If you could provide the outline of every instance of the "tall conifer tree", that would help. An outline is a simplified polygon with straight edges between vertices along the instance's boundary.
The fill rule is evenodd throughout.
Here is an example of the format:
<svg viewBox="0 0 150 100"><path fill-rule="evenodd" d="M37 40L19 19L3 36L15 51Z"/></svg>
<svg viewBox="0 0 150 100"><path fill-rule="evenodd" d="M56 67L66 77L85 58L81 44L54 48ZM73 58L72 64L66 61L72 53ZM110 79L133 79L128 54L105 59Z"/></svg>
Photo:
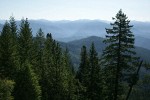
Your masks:
<svg viewBox="0 0 150 100"><path fill-rule="evenodd" d="M89 73L90 75L89 71L90 73L89 61L88 52L87 54L86 46L83 46L81 49L80 60L81 60L77 74L77 76L76 76L79 81L84 88L86 89L90 81L89 78ZM85 89L85 91L83 90L81 94L82 96L81 95L82 99L87 99L87 95L88 95L86 91Z"/></svg>
<svg viewBox="0 0 150 100"><path fill-rule="evenodd" d="M135 57L134 46L134 36L132 32L131 31L132 25L128 25L130 24L130 22L127 17L122 11L123 10L119 10L119 11L113 19L115 23L111 23L112 28L106 30L107 33L106 38L104 41L107 45L103 53L103 58L104 58L102 62L103 62L104 68L105 81L106 85L105 89L104 89L106 93L106 99L116 100L120 98L118 97L121 96L123 92L122 85L122 83L125 77L124 75L125 73L130 75L131 74L135 72L135 65L137 62L137 57Z"/></svg>
<svg viewBox="0 0 150 100"><path fill-rule="evenodd" d="M19 67L18 63L19 61L17 53L17 48L16 41L13 37L13 35L10 24L7 21L4 25L1 35L0 48L1 48L0 51L1 56L0 59L0 73L2 74L1 77L5 78L14 79L14 77L16 73L17 68Z"/></svg>
<svg viewBox="0 0 150 100"><path fill-rule="evenodd" d="M50 100L51 98L51 93L52 95L51 91L52 85L53 85L50 77L53 77L52 72L51 74L53 60L52 59L52 44L53 40L51 34L48 33L46 37L46 39L44 43L43 55L42 60L43 60L43 64L44 64L41 69L41 79L40 81L42 93L42 100Z"/></svg>
<svg viewBox="0 0 150 100"><path fill-rule="evenodd" d="M37 77L32 68L32 65L28 62L30 61L25 60L27 61L24 61L22 65L20 71L19 69L18 77L16 81L17 85L15 89L14 88L15 93L14 94L15 100L41 100L41 89L39 85Z"/></svg>
<svg viewBox="0 0 150 100"><path fill-rule="evenodd" d="M40 87L38 81L38 79L33 68L36 66L33 66L34 56L33 58L34 50L33 45L32 32L30 26L30 25L27 19L26 20L22 19L19 32L18 41L20 43L18 43L20 62L20 67L19 71L17 75L16 84L14 90L14 96L16 100L40 100Z"/></svg>
<svg viewBox="0 0 150 100"><path fill-rule="evenodd" d="M73 67L71 61L70 62L70 57L68 49L67 48L63 54L62 62L63 64L63 74L62 72L63 79L63 83L64 91L65 91L64 95L66 98L64 99L71 100L76 100L77 99L77 95L75 94L76 92L77 86L76 88L75 82L76 84L75 76L73 71Z"/></svg>
<svg viewBox="0 0 150 100"><path fill-rule="evenodd" d="M88 88L88 98L92 100L98 100L102 99L102 94L101 96L102 88L102 78L101 69L99 63L98 55L95 49L94 43L92 43L91 46L89 56L89 68L90 66L89 75L89 84L87 88Z"/></svg>
<svg viewBox="0 0 150 100"><path fill-rule="evenodd" d="M32 62L33 66L34 64L34 69L36 73L39 77L40 79L41 77L41 73L43 65L43 59L42 61L43 55L44 44L45 38L44 37L44 33L41 28L40 28L37 33L36 38L35 36L33 48L34 48L33 54L33 58L34 58Z"/></svg>
<svg viewBox="0 0 150 100"><path fill-rule="evenodd" d="M30 25L27 18L25 19L27 20L22 19L21 22L19 33L19 38L18 36L19 42L19 48L20 60L21 64L26 60L28 59L31 63L33 58L32 56L33 48L32 49L33 44L32 33L30 26Z"/></svg>

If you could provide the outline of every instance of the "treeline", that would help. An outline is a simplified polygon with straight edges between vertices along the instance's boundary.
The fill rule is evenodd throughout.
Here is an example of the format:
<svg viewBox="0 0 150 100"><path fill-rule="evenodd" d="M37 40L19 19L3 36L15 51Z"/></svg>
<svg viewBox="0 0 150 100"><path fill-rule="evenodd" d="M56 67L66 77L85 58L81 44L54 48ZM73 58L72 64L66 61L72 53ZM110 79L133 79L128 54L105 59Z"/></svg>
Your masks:
<svg viewBox="0 0 150 100"><path fill-rule="evenodd" d="M52 37L51 32L44 36L44 32L40 28L38 31L36 37L32 37L32 30L28 21L28 19L22 19L18 30L14 17L11 17L9 21L6 21L0 34L0 100L64 100L128 100L132 91L132 87L137 83L139 76L138 68L141 68L139 57L135 57L134 46L134 36L131 31L132 26L128 24L131 22L128 20L126 15L120 10L113 19L115 23L111 23L112 28L106 30L107 33L106 38L104 41L107 45L101 57L98 57L98 53L95 49L94 43L92 43L89 52L84 45L81 49L81 53L80 57L81 59L78 71L76 73L70 59L69 51L66 47L66 50L62 50L59 44Z"/></svg>

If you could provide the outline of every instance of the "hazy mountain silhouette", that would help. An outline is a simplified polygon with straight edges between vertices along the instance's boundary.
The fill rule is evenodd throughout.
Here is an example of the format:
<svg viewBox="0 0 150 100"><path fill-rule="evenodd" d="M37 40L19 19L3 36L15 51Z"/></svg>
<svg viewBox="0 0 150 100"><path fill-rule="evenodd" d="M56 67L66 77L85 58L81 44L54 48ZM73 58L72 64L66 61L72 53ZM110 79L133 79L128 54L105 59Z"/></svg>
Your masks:
<svg viewBox="0 0 150 100"><path fill-rule="evenodd" d="M106 34L105 28L110 28L110 22L101 20L77 20L73 21L65 20L55 21L51 21L40 19L42 20L29 20L30 24L32 28L33 36L37 35L36 34L38 29L41 27L45 34L51 32L54 38L55 39L59 41L66 42L75 40L85 38L91 36L97 36L102 37L104 38ZM135 40L135 45L145 48L150 49L150 44L149 46L150 40L150 30L149 25L150 27L150 22L143 22L135 21L131 21L131 25L135 25L134 26L132 30L135 35L136 39ZM19 26L20 25L20 21L17 21L17 25ZM3 23L3 25L5 21L2 21L1 19L0 23ZM0 27L2 30L1 24Z"/></svg>

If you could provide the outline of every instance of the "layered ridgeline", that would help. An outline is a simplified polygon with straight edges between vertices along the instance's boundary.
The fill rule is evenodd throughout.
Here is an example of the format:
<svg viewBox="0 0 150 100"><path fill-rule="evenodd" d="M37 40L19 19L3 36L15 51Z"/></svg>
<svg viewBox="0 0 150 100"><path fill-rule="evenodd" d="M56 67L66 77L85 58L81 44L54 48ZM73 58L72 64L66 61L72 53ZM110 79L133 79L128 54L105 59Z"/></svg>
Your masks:
<svg viewBox="0 0 150 100"><path fill-rule="evenodd" d="M5 100L13 100L11 99L20 100L111 100L109 99L118 100L124 100L130 96L131 100L146 100L149 96L150 84L149 77L150 79L149 73L147 73L146 68L149 69L149 64L150 50L139 47L138 46L134 48L134 36L131 31L130 21L129 21L121 9L113 20L115 20L114 24L111 23L109 27L106 21L100 21L103 25L97 24L97 20L94 24L90 24L94 21L85 20L75 21L61 21L51 22L51 24L57 24L58 26L65 27L64 30L57 27L53 25L49 26L49 21L42 21L42 23L47 23L47 25L40 24L40 25L36 22L33 23L42 28L36 30L36 36L35 33L35 29L38 27L33 27L34 25L29 23L28 19L22 19L21 22L16 23L14 18L12 17L1 26L2 30L0 32L0 99ZM149 41L147 31L143 29L139 31L143 33L144 39L137 32L136 36L148 41ZM61 42L54 40L51 33L47 33L43 32L42 27L46 32L48 31L53 33L54 37L58 40L65 40L71 42ZM139 58L144 61L141 68L140 72L138 74ZM105 39L103 35L105 29L104 27L106 27L107 35ZM144 42L138 41L142 46ZM132 93L133 84L135 86ZM69 30L66 33L65 28ZM48 25L49 29L45 30ZM101 37L96 36L100 34ZM55 33L56 31L60 34ZM145 46L146 48L150 46ZM137 94L139 96L137 99Z"/></svg>
<svg viewBox="0 0 150 100"><path fill-rule="evenodd" d="M81 49L82 46L85 45L89 51L90 46L92 42L95 44L95 48L99 55L99 57L102 53L102 52L106 46L107 45L103 43L104 38L99 37L95 36L91 36L89 37L77 40L71 41L66 43L62 42L59 42L63 49L64 48L67 46L69 50L72 57L72 61L75 65L78 64L79 64L80 59L79 57ZM150 62L150 50L148 49L147 49L140 47L136 46L135 49L136 53L137 51L137 56L139 56L145 61Z"/></svg>
<svg viewBox="0 0 150 100"><path fill-rule="evenodd" d="M105 29L106 27L110 27L109 24L111 22L100 20L77 20L73 21L65 20L56 21L40 20L29 20L30 24L30 25L32 29L33 36L36 36L36 33L39 28L43 28L41 29L46 33L51 32L54 38L55 39L59 41L66 42L75 40L85 38L91 36L95 36L102 37L104 38L106 33ZM134 34L136 39L135 41L135 45L141 47L145 48L150 49L150 45L147 44L150 43L150 30L149 25L150 27L150 22L143 22L135 21L131 21L131 24L135 26L132 29L132 30ZM0 20L0 31L2 26L1 24L4 24L5 21L4 20ZM19 28L20 22L20 21L17 21L17 25Z"/></svg>
<svg viewBox="0 0 150 100"><path fill-rule="evenodd" d="M41 27L44 33L51 32L53 36L57 41L62 41L60 42L59 42L62 48L64 48L67 46L70 51L71 57L73 61L72 61L75 65L79 64L79 60L80 48L83 46L81 45L86 45L88 49L93 41L95 43L95 47L98 53L101 54L106 45L103 42L105 34L106 33L105 30L106 27L109 27L109 23L107 21L95 20L81 20L71 21L67 20L57 21L39 20L29 20L30 24L30 26L32 29L32 33L34 37L37 32L37 31ZM150 23L148 22L144 22L132 21L130 22L134 25L133 30L134 35L135 33L135 42L137 54L147 61L150 62L150 50L150 44L149 46L150 40L150 28L149 30ZM2 30L4 21L1 21L2 24L0 24L0 30L1 28ZM15 22L18 26L19 28L20 21Z"/></svg>

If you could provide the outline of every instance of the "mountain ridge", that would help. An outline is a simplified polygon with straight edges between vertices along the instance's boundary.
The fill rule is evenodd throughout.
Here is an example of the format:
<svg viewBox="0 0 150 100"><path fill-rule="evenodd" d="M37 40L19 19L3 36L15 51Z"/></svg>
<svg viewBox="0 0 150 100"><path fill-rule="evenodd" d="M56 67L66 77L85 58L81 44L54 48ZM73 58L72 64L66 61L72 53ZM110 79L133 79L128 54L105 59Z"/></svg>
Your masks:
<svg viewBox="0 0 150 100"><path fill-rule="evenodd" d="M42 20L29 20L30 25L32 29L33 35L34 36L36 36L36 34L39 28L43 28L42 29L46 36L47 33L52 33L54 39L59 40L57 41L67 42L79 39L85 38L91 36L95 36L102 37L104 38L106 34L105 28L109 28L111 27L108 21L100 20L90 20L86 19L70 21L71 20L66 20L52 21L46 20L40 19ZM150 43L150 30L149 25L150 27L150 22L143 22L135 21L131 21L131 25L135 25L134 26L131 31L133 31L133 33L135 36L135 45L141 47L145 48L150 50L150 45L147 43ZM16 21L17 23L18 29L21 21ZM2 25L0 25L0 30L2 30ZM4 22L5 21L0 21L0 23Z"/></svg>
<svg viewBox="0 0 150 100"><path fill-rule="evenodd" d="M66 43L62 42L59 42L62 48L65 49L67 47L71 56L71 58L74 65L75 63L76 68L80 62L80 56L81 48L84 44L86 46L88 51L89 51L92 41L95 45L95 48L99 55L100 58L101 56L101 55L106 46L107 45L103 43L104 38L95 36L91 36L89 37L77 40L71 41ZM140 47L137 47L136 45L135 50L137 52L137 56L144 60L145 61L150 63L150 50Z"/></svg>

